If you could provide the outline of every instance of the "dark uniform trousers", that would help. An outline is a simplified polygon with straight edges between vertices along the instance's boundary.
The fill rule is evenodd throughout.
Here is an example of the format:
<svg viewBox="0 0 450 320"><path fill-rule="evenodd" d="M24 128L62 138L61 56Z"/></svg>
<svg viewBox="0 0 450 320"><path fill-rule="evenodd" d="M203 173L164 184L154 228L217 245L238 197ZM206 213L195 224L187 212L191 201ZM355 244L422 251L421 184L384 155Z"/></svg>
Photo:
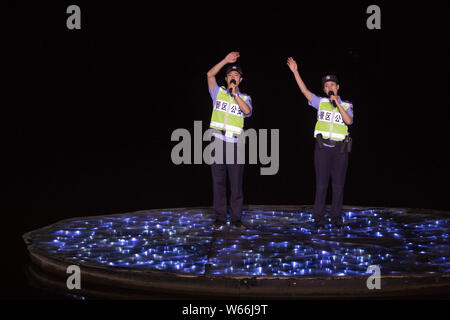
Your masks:
<svg viewBox="0 0 450 320"><path fill-rule="evenodd" d="M314 217L316 221L324 221L326 198L329 180L331 176L332 186L332 204L329 217L333 220L335 220L341 217L341 213L343 201L344 187L348 163L348 153L345 149L342 153L339 146L319 148L318 143L316 142L314 154L314 159L316 178L316 190L314 208Z"/></svg>
<svg viewBox="0 0 450 320"><path fill-rule="evenodd" d="M221 222L226 222L227 204L227 174L229 179L231 192L230 199L231 212L230 217L231 222L239 221L241 218L243 203L243 178L244 164L237 164L237 143L223 142L223 158L222 164L212 163L211 166L213 185L213 204L216 215L216 219ZM226 164L226 154L227 144L230 149L234 150L234 162L231 164ZM214 158L215 154L213 149L212 155ZM217 139L214 136L213 139Z"/></svg>

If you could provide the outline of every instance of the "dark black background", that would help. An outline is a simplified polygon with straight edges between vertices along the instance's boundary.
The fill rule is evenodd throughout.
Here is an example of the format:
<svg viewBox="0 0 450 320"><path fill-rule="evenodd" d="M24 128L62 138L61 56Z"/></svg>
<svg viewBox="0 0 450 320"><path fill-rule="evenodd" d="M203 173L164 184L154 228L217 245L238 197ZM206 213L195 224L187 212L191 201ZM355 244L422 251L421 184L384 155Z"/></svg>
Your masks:
<svg viewBox="0 0 450 320"><path fill-rule="evenodd" d="M6 198L3 214L3 248L2 267L9 275L3 282L3 295L8 298L39 298L48 296L29 286L23 271L28 254L20 235L66 218L125 212L146 209L212 205L210 168L206 165L174 165L169 155L175 143L170 138L174 129L185 128L193 133L194 120L201 120L205 131L210 120L212 104L207 89L206 72L233 50L241 53L239 60L245 74L241 90L253 97L253 115L246 123L247 128L280 130L280 167L277 176L260 176L260 165L246 165L244 180L245 204L312 204L314 199L313 130L317 114L302 95L285 60L291 55L298 61L300 73L309 89L317 95L322 94L320 79L325 74L336 73L341 81L340 95L354 104L354 123L350 128L354 141L348 172L344 205L433 208L449 209L448 191L449 169L448 162L449 114L448 65L449 49L448 2L381 4L381 30L368 30L366 26L368 3L354 4L316 2L294 7L275 4L219 7L166 4L162 7L127 3L110 3L95 6L81 1L82 30L67 30L66 25L68 3L49 5L19 5L11 11L7 35L7 62L6 111L2 121L7 128L6 151ZM217 76L218 84L223 84L224 73Z"/></svg>

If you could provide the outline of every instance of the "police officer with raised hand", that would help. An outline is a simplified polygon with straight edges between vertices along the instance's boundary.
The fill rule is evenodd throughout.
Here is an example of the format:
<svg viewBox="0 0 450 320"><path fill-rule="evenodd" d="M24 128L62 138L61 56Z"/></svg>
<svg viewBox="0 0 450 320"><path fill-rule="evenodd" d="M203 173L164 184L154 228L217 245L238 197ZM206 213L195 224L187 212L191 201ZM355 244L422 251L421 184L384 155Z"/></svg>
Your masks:
<svg viewBox="0 0 450 320"><path fill-rule="evenodd" d="M322 78L322 87L326 97L319 97L309 91L300 76L296 62L291 56L287 60L287 64L292 72L301 91L308 101L309 105L317 109L317 121L315 127L314 136L316 139L314 155L314 161L316 177L316 187L314 207L313 211L315 223L318 228L323 228L326 222L325 217L325 206L327 190L330 177L332 181L332 204L329 216L332 224L340 228L343 226L342 221L342 210L344 187L348 162L348 153L351 147L351 141L348 131L348 125L353 124L353 105L349 102L341 100L338 94L339 84L337 77L334 75L327 75Z"/></svg>
<svg viewBox="0 0 450 320"><path fill-rule="evenodd" d="M238 163L237 158L237 146L238 140L243 132L245 118L250 116L252 112L251 97L239 91L239 86L243 79L243 72L239 65L234 64L240 56L239 52L231 52L222 60L207 72L207 79L209 92L213 102L213 110L210 125L214 130L212 139L220 141L223 147L222 159L219 162L218 155L212 154L215 160L211 165L212 178L213 182L213 203L216 216L216 220L214 224L215 228L220 228L226 224L227 203L226 192L227 173L229 178L231 191L230 200L231 211L230 218L231 226L241 229L245 228L241 221L243 202L243 174L244 164ZM216 76L223 67L229 63L225 71L227 87L219 87L216 81ZM232 163L228 161L230 157L227 157L227 150L233 150Z"/></svg>

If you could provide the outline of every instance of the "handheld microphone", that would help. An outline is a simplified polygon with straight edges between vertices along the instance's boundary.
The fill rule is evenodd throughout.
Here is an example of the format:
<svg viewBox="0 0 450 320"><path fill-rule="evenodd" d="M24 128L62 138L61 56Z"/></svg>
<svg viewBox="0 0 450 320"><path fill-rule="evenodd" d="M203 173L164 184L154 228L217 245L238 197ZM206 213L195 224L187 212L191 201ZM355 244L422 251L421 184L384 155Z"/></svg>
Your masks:
<svg viewBox="0 0 450 320"><path fill-rule="evenodd" d="M331 95L335 95L333 91L331 89L328 93L328 96L331 97ZM330 101L335 108L337 108L337 106L335 102L336 101L331 101L330 99Z"/></svg>
<svg viewBox="0 0 450 320"><path fill-rule="evenodd" d="M232 88L230 86L229 90L229 94L232 96L233 96L232 92ZM230 82L230 84L236 84L236 82L233 78Z"/></svg>
<svg viewBox="0 0 450 320"><path fill-rule="evenodd" d="M230 96L233 96L233 88L229 88L228 91L230 94ZM236 80L232 79L231 78L230 84L236 84Z"/></svg>

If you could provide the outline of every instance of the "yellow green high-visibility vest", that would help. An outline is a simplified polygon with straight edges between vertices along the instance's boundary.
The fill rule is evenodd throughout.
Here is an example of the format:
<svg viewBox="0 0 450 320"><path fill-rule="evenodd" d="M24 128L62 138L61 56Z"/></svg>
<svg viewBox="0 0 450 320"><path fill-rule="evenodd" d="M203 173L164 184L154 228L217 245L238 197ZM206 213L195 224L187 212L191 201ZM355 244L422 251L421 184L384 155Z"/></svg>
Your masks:
<svg viewBox="0 0 450 320"><path fill-rule="evenodd" d="M210 127L213 128L226 131L235 134L241 134L243 130L245 114L241 111L237 103L236 99L231 97L225 87L220 87L215 103L211 119ZM242 100L247 101L250 97L246 95L239 92L239 96Z"/></svg>
<svg viewBox="0 0 450 320"><path fill-rule="evenodd" d="M333 107L328 98L321 98L318 110L317 117L317 121L315 127L314 136L315 138L318 134L322 134L323 138L328 139L336 140L340 141L345 139L345 138L348 133L348 128L343 119L338 109ZM351 104L346 102L341 101L341 105L345 111L349 108Z"/></svg>

